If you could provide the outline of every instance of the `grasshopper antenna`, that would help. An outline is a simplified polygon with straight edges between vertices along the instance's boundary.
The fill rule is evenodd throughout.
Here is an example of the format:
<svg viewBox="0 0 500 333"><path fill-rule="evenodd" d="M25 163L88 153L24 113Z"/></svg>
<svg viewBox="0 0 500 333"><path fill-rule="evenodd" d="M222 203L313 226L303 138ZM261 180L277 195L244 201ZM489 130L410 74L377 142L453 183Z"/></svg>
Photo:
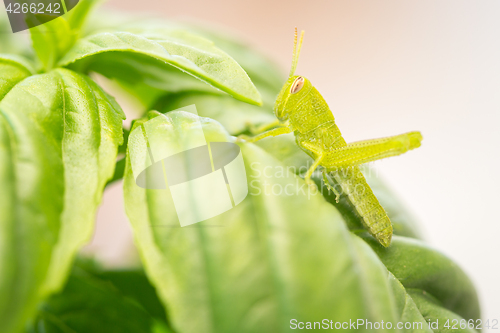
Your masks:
<svg viewBox="0 0 500 333"><path fill-rule="evenodd" d="M294 39L294 46L293 53L292 64L289 76L293 76L295 72L297 65L303 40L304 36L304 31L301 31L301 33L299 41L297 42L298 37L297 28L296 26L295 30Z"/></svg>

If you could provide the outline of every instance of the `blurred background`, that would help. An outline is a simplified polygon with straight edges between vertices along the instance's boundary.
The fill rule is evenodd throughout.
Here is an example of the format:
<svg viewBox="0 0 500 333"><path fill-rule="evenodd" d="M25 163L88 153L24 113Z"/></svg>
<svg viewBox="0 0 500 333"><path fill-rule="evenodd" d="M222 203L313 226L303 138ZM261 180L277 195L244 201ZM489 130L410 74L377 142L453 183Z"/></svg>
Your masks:
<svg viewBox="0 0 500 333"><path fill-rule="evenodd" d="M345 137L348 142L397 134L419 129L425 138L422 147L403 156L374 163L379 174L417 217L428 242L456 261L471 277L479 292L485 319L500 319L500 241L500 217L496 210L500 203L500 176L496 169L499 163L500 119L500 2L493 0L419 0L407 1L383 0L302 1L290 0L277 1L191 0L176 1L154 0L111 0L106 5L108 10L117 11L148 12L165 18L203 23L230 31L272 59L288 74L291 59L294 26L305 30L306 34L297 73L310 79L328 102ZM98 225L92 242L84 251L99 258L112 267L123 266L135 256L131 231L123 207L121 182L107 189L98 217ZM116 96L120 102L127 101L123 96ZM127 111L131 115L134 109L131 105Z"/></svg>

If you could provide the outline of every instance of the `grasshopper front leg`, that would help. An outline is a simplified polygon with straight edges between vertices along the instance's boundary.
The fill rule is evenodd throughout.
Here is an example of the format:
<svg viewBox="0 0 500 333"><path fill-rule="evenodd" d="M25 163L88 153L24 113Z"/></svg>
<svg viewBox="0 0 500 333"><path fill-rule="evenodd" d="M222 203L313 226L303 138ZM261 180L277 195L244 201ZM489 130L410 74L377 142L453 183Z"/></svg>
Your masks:
<svg viewBox="0 0 500 333"><path fill-rule="evenodd" d="M270 123L265 124L257 126L253 125L253 123L248 123L247 125L249 130L252 135L257 135L274 128L276 127L280 127L285 126L285 125L281 123L277 118L276 120Z"/></svg>
<svg viewBox="0 0 500 333"><path fill-rule="evenodd" d="M262 139L267 137L276 136L289 133L293 131L289 127L283 126L281 127L278 127L260 134L253 137L245 136L247 135L242 135L238 136L237 141L238 142L244 140L247 142L255 142Z"/></svg>

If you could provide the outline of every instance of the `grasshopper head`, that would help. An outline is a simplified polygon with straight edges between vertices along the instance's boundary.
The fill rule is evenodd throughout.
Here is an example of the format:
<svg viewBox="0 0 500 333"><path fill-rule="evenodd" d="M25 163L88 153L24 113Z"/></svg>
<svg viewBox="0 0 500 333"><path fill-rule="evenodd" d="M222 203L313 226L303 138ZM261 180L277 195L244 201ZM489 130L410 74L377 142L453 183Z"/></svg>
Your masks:
<svg viewBox="0 0 500 333"><path fill-rule="evenodd" d="M288 80L284 85L278 96L274 107L275 115L280 121L284 121L288 120L289 113L293 110L304 94L305 94L310 90L311 86L310 81L303 77L294 75L296 68L303 40L304 32L303 30L301 33L300 39L297 44L297 27L295 30L293 57L292 64Z"/></svg>
<svg viewBox="0 0 500 333"><path fill-rule="evenodd" d="M303 96L309 92L312 86L311 82L306 78L302 76L290 76L286 83L285 83L278 96L275 103L274 110L276 116L279 120L283 122L288 120L290 112L294 110L298 103L302 98Z"/></svg>

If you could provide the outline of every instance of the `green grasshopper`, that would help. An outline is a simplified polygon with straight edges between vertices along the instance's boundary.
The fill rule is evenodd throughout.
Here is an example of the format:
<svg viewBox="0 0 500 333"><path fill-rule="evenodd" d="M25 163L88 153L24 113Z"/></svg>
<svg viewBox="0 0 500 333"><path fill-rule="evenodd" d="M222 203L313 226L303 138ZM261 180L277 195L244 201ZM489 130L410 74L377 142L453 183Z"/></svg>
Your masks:
<svg viewBox="0 0 500 333"><path fill-rule="evenodd" d="M321 165L323 174L323 180L328 189L334 192L338 201L340 194L329 182L328 175L340 186L343 192L362 219L364 227L385 247L390 246L393 230L391 221L368 185L358 166L361 164L392 156L400 155L421 145L422 135L418 132L412 132L390 137L356 142L347 144L335 122L334 116L322 96L309 80L302 76L294 76L303 40L304 30L297 44L297 28L295 34L292 65L288 79L277 97L274 108L275 114L278 120L268 125L259 127L262 133L252 137L240 136L239 140L243 139L248 142L254 142L264 138L293 132L299 147L315 160L306 173L304 179L309 186L316 188L315 182L311 178L315 170ZM351 173L342 171L351 169Z"/></svg>

